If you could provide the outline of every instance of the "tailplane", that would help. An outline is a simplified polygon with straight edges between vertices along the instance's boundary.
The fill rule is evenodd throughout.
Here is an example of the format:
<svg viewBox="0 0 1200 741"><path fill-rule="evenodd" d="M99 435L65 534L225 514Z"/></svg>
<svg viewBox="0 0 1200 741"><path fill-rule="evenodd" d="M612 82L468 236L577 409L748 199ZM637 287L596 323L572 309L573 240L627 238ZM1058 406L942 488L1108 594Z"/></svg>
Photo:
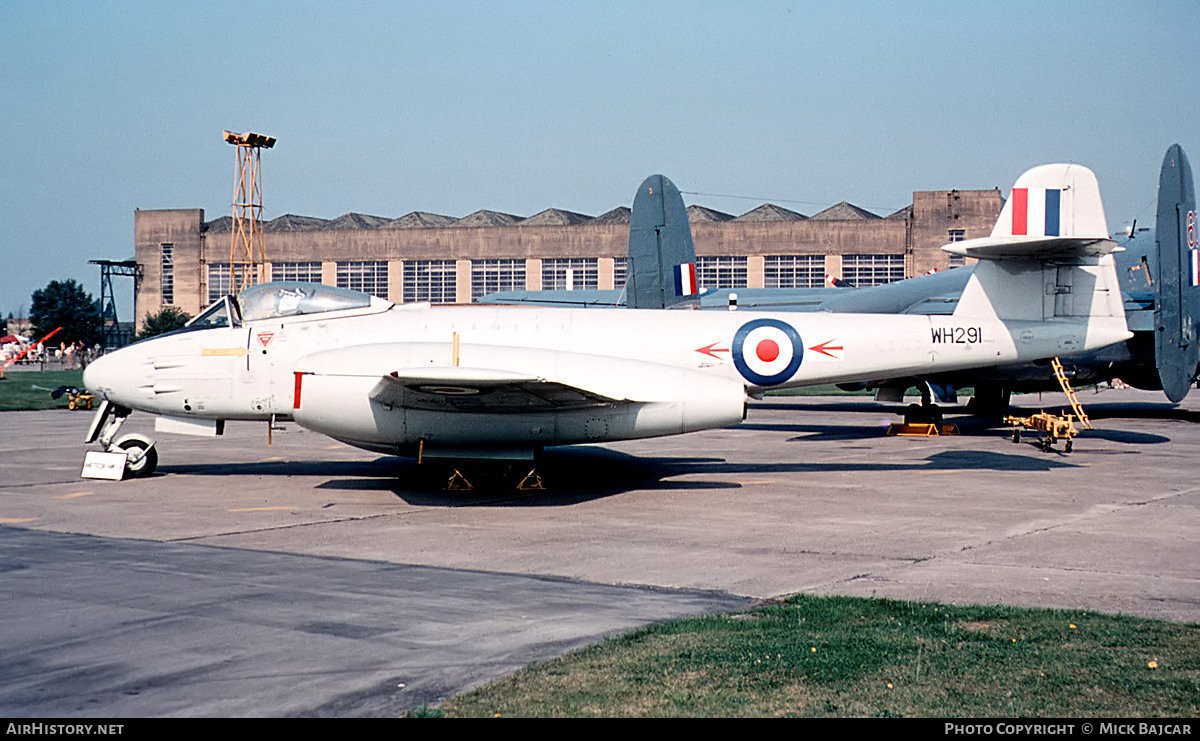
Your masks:
<svg viewBox="0 0 1200 741"><path fill-rule="evenodd" d="M665 308L695 298L699 292L696 270L696 256L687 214L680 191L670 180L661 175L652 175L643 182L638 191L632 207L629 240L627 296L626 303L630 308Z"/></svg>

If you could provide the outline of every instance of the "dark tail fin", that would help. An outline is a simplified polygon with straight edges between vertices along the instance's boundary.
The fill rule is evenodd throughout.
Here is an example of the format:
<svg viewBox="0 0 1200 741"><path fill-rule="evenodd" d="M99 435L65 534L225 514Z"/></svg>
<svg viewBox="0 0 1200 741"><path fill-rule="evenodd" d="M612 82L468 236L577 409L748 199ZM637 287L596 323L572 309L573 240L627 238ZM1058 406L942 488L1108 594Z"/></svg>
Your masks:
<svg viewBox="0 0 1200 741"><path fill-rule="evenodd" d="M1156 230L1158 279L1155 283L1155 360L1163 391L1172 402L1179 402L1185 397L1195 379L1200 358L1200 345L1197 341L1200 319L1200 244L1197 239L1197 217L1192 172L1188 160L1179 144L1174 144L1168 149L1163 162L1160 178Z"/></svg>
<svg viewBox="0 0 1200 741"><path fill-rule="evenodd" d="M686 211L680 191L670 180L661 175L652 175L643 182L635 197L631 214L628 261L627 305L632 308L665 308L685 301L699 293L695 267L695 251Z"/></svg>

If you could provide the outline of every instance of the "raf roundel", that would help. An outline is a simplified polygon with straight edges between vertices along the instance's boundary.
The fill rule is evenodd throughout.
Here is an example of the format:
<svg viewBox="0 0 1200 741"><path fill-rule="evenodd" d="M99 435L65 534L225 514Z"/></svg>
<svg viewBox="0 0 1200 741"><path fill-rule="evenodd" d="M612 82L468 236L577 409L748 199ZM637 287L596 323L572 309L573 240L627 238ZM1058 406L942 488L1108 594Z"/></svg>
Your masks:
<svg viewBox="0 0 1200 741"><path fill-rule="evenodd" d="M735 334L732 347L733 362L740 374L748 381L759 386L769 386L783 383L792 377L801 364L803 353L803 346L800 336L794 328L783 321L772 319L756 319L741 326Z"/></svg>

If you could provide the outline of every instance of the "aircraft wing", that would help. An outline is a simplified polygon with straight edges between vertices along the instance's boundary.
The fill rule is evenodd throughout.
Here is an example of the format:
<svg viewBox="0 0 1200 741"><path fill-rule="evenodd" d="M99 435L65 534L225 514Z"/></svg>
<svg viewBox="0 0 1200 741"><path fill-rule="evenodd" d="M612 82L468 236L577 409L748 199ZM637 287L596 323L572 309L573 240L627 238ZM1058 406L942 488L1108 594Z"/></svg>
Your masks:
<svg viewBox="0 0 1200 741"><path fill-rule="evenodd" d="M452 366L403 369L382 376L370 394L370 398L382 404L403 408L436 411L497 413L521 413L608 406L622 401L573 386L529 375L497 370Z"/></svg>

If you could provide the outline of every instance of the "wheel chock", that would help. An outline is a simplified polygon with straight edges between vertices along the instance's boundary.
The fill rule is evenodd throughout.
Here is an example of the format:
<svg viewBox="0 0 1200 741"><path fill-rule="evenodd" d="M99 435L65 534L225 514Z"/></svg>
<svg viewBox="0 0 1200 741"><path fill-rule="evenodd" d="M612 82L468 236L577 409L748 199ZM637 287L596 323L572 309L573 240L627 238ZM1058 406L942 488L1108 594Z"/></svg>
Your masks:
<svg viewBox="0 0 1200 741"><path fill-rule="evenodd" d="M959 434L957 425L949 423L938 425L931 423L891 423L887 430L887 435L910 436L924 436L955 435Z"/></svg>
<svg viewBox="0 0 1200 741"><path fill-rule="evenodd" d="M536 468L529 471L521 481L517 484L516 489L520 491L545 490L545 487L541 478L536 474Z"/></svg>
<svg viewBox="0 0 1200 741"><path fill-rule="evenodd" d="M446 491L469 491L475 489L469 481L458 469L454 469L453 472L443 490Z"/></svg>

